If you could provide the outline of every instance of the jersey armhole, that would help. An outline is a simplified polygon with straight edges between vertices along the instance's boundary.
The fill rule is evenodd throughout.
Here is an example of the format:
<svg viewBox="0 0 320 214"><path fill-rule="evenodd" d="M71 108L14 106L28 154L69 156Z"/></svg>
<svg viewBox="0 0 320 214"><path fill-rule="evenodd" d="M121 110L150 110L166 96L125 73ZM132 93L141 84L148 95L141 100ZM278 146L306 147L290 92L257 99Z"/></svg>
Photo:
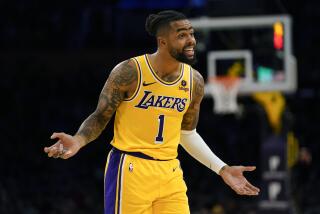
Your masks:
<svg viewBox="0 0 320 214"><path fill-rule="evenodd" d="M137 95L140 88L141 82L141 68L139 63L137 59L136 58L132 58L133 62L134 61L137 71L138 78L137 85L137 86L134 92L129 98L125 98L124 101L130 101L134 99Z"/></svg>

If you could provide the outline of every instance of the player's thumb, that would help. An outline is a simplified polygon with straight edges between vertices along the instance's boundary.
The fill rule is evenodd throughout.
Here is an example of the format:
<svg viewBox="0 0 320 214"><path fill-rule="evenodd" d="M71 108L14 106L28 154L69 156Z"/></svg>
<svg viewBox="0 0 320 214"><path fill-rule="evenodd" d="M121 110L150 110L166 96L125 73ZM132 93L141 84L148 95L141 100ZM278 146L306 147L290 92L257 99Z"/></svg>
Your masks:
<svg viewBox="0 0 320 214"><path fill-rule="evenodd" d="M55 135L58 134L54 132L50 137L50 139L54 139L58 136Z"/></svg>
<svg viewBox="0 0 320 214"><path fill-rule="evenodd" d="M61 138L62 137L64 133L58 133L55 132L51 135L50 139Z"/></svg>
<svg viewBox="0 0 320 214"><path fill-rule="evenodd" d="M257 168L254 166L244 166L243 169L243 171L253 171Z"/></svg>

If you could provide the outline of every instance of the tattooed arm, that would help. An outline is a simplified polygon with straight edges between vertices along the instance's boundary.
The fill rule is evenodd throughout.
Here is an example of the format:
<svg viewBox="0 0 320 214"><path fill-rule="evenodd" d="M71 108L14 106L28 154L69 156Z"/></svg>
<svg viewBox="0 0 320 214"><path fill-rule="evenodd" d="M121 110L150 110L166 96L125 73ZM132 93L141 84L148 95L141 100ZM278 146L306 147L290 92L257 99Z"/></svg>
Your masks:
<svg viewBox="0 0 320 214"><path fill-rule="evenodd" d="M53 133L51 139L57 138L58 142L50 147L46 147L45 150L49 157L61 158L65 159L70 157L77 153L79 149L98 137L104 129L120 104L126 97L130 97L134 92L134 91L137 86L137 78L138 80L137 71L134 62L130 60L127 60L117 65L112 71L101 92L96 110L86 118L75 135L73 136L63 133Z"/></svg>
<svg viewBox="0 0 320 214"><path fill-rule="evenodd" d="M200 105L202 99L204 95L204 82L202 76L196 71L194 71L194 84L193 99L187 111L184 116L182 123L182 127L181 138L180 143L185 150L193 157L200 162L221 176L225 183L233 189L237 194L244 195L258 195L260 190L249 182L247 180L243 175L243 172L248 171L252 171L256 168L252 166L229 166L217 157L210 149L201 137L196 131L196 127L198 122L199 117Z"/></svg>
<svg viewBox="0 0 320 214"><path fill-rule="evenodd" d="M194 86L193 99L187 111L184 116L182 123L182 127L180 144L188 153L200 162L217 173L218 175L222 167L227 165L217 157L210 149L201 137L196 131L196 127L199 119L200 104L204 95L204 81L202 77L199 72L193 71L194 80L193 78Z"/></svg>
<svg viewBox="0 0 320 214"><path fill-rule="evenodd" d="M128 60L128 61L123 62L116 66L111 73L101 92L96 110L84 121L75 136L82 139L82 146L96 139L101 133L113 115L117 108L123 100L125 98L134 90L137 84L137 72L134 63Z"/></svg>
<svg viewBox="0 0 320 214"><path fill-rule="evenodd" d="M193 87L194 89L192 95L192 100L190 105L188 109L183 118L181 130L194 130L196 127L198 122L200 109L200 105L204 95L204 82L203 78L199 72L195 70L193 70Z"/></svg>

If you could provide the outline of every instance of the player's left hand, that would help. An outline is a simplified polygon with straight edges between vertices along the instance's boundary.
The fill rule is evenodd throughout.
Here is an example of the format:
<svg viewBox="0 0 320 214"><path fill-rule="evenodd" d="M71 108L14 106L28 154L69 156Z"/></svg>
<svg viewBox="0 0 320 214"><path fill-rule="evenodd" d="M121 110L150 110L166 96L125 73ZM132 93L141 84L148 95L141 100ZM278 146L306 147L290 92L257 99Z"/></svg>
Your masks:
<svg viewBox="0 0 320 214"><path fill-rule="evenodd" d="M225 183L231 187L237 194L242 195L258 195L260 191L260 189L254 186L250 183L247 180L243 175L244 170L245 171L251 171L255 170L256 167L252 166L226 166L220 173L220 175L223 179Z"/></svg>

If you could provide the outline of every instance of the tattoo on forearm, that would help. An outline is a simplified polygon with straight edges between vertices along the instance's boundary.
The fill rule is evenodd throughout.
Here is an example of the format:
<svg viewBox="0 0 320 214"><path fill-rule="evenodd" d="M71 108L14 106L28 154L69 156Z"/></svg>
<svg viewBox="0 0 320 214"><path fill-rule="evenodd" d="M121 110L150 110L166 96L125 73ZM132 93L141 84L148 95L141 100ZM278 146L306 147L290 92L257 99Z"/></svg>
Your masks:
<svg viewBox="0 0 320 214"><path fill-rule="evenodd" d="M181 129L186 130L191 130L196 128L198 121L199 118L200 104L204 95L204 81L202 76L196 71L194 73L194 84L193 99L187 111L184 116L181 127Z"/></svg>
<svg viewBox="0 0 320 214"><path fill-rule="evenodd" d="M100 94L99 99L98 105L95 111L84 121L76 134L82 136L85 140L85 144L86 144L94 140L99 136L110 120L112 116L118 107L125 97L129 86L133 84L137 81L137 74L135 66L131 65L129 59L114 68L109 77L105 85Z"/></svg>

